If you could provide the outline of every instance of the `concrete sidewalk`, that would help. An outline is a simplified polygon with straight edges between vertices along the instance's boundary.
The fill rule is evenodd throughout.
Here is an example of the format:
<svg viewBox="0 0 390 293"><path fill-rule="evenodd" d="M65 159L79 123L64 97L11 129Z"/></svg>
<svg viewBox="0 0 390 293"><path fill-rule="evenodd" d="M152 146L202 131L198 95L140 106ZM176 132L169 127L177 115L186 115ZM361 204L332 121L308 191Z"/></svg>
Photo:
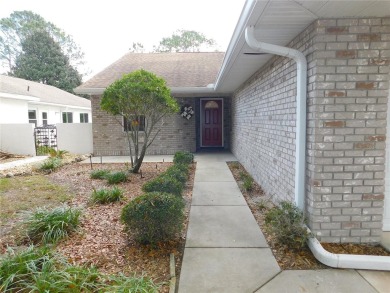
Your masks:
<svg viewBox="0 0 390 293"><path fill-rule="evenodd" d="M298 270L281 271L261 231L225 162L237 160L231 155L226 154L200 154L196 156L197 166L186 242L178 290L179 293L200 293L207 292L220 293L272 292L276 293L285 292L338 292L342 293L347 292L365 293L376 292L390 293L390 272L343 270L336 269L316 270Z"/></svg>

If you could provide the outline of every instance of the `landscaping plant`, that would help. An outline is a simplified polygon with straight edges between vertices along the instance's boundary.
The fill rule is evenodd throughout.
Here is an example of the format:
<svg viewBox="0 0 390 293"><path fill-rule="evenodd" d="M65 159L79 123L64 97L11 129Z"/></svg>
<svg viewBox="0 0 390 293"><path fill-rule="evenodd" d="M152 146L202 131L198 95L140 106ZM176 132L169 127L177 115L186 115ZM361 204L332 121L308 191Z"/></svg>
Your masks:
<svg viewBox="0 0 390 293"><path fill-rule="evenodd" d="M184 187L183 183L179 181L172 175L166 174L164 173L159 176L145 183L142 187L142 191L147 192L160 192L169 193L179 197L181 198Z"/></svg>
<svg viewBox="0 0 390 293"><path fill-rule="evenodd" d="M305 216L303 214L293 203L286 201L282 201L279 206L275 206L268 211L265 216L265 226L268 232L274 235L277 241L282 244L286 245L290 248L299 250L304 247L306 243L310 236L305 226L306 222Z"/></svg>
<svg viewBox="0 0 390 293"><path fill-rule="evenodd" d="M98 272L96 268L92 267L75 266L68 263L65 259L51 251L46 247L38 248L31 246L25 250L15 254L10 248L7 255L0 262L0 292L75 292L139 292L154 293L158 291L158 287L151 279L144 277L127 277L123 275L106 275Z"/></svg>
<svg viewBox="0 0 390 293"><path fill-rule="evenodd" d="M121 79L117 80L105 89L101 101L101 109L113 115L113 117L121 126L125 132L129 148L131 168L131 172L138 173L139 171L148 147L152 144L162 127L162 123L159 123L165 116L174 114L179 111L179 106L177 102L171 95L170 90L165 80L150 72L140 69L124 75Z"/></svg>
<svg viewBox="0 0 390 293"><path fill-rule="evenodd" d="M53 171L61 166L62 162L63 161L59 158L49 158L45 160L40 167L41 170L46 171L52 172Z"/></svg>
<svg viewBox="0 0 390 293"><path fill-rule="evenodd" d="M176 164L189 164L193 163L194 157L195 156L191 153L186 151L179 151L174 154L173 162Z"/></svg>
<svg viewBox="0 0 390 293"><path fill-rule="evenodd" d="M128 174L127 173L122 171L120 171L116 172L110 173L105 176L105 178L109 184L117 184L122 182L126 182L128 178Z"/></svg>
<svg viewBox="0 0 390 293"><path fill-rule="evenodd" d="M50 148L48 154L49 152L50 157L55 158L57 158L62 159L66 153L67 155L68 153L68 151L64 150L57 150L53 148Z"/></svg>
<svg viewBox="0 0 390 293"><path fill-rule="evenodd" d="M91 171L90 178L93 179L106 179L107 175L111 172L108 170L101 169L99 170L95 170Z"/></svg>
<svg viewBox="0 0 390 293"><path fill-rule="evenodd" d="M182 198L171 194L159 192L150 192L142 195L134 199L122 209L121 219L128 230L135 233L136 239L139 242L143 244L156 244L161 241L168 241L174 239L177 233L181 231L184 219L184 202Z"/></svg>
<svg viewBox="0 0 390 293"><path fill-rule="evenodd" d="M119 201L123 198L123 190L122 190L115 186L111 189L107 189L103 188L98 190L93 190L91 198L92 202L95 203L104 204Z"/></svg>
<svg viewBox="0 0 390 293"><path fill-rule="evenodd" d="M76 230L79 224L79 219L81 214L80 210L71 208L66 206L62 206L50 210L45 208L40 208L33 212L29 218L24 223L26 227L28 238L34 243L42 243L46 244L50 243L54 243L68 236L72 232Z"/></svg>
<svg viewBox="0 0 390 293"><path fill-rule="evenodd" d="M180 164L175 164L167 169L163 174L168 177L172 177L183 184L185 184L188 178L188 165Z"/></svg>

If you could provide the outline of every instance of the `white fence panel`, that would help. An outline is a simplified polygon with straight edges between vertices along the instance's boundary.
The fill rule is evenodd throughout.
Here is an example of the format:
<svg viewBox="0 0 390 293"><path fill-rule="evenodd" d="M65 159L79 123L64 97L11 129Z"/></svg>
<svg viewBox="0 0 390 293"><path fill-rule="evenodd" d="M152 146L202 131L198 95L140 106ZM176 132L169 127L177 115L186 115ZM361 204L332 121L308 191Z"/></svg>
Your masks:
<svg viewBox="0 0 390 293"><path fill-rule="evenodd" d="M11 153L15 154L26 155L35 155L34 132L34 124L29 124L0 124L0 150Z"/></svg>
<svg viewBox="0 0 390 293"><path fill-rule="evenodd" d="M57 144L59 150L65 150L71 153L76 154L87 154L93 152L92 124L93 123L59 123L61 124L56 124L57 128Z"/></svg>

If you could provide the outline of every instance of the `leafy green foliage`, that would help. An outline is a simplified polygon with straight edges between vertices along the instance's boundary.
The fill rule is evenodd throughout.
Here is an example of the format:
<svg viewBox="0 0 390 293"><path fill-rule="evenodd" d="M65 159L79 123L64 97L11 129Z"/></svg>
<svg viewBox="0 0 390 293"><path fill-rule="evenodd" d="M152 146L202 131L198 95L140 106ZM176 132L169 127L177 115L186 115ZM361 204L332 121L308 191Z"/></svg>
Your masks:
<svg viewBox="0 0 390 293"><path fill-rule="evenodd" d="M54 149L48 146L37 146L36 152L37 150L37 155L48 155L52 149L53 151Z"/></svg>
<svg viewBox="0 0 390 293"><path fill-rule="evenodd" d="M189 164L193 163L194 157L195 156L191 153L186 151L179 151L174 154L173 162L176 164Z"/></svg>
<svg viewBox="0 0 390 293"><path fill-rule="evenodd" d="M128 177L127 173L122 171L117 171L119 172L113 172L106 175L105 178L109 184L117 184L122 182L126 182L128 178Z"/></svg>
<svg viewBox="0 0 390 293"><path fill-rule="evenodd" d="M61 46L61 50L68 58L73 67L81 68L84 63L84 54L79 46L74 41L70 35L68 35L62 30L39 15L30 11L23 10L25 11L14 11L9 17L0 19L0 60L3 64L5 69L7 66L9 71L14 67L16 58L22 51L22 41L26 39L29 35L33 34L38 31L47 31L53 39Z"/></svg>
<svg viewBox="0 0 390 293"><path fill-rule="evenodd" d="M45 160L40 167L41 170L45 171L49 171L49 172L53 171L58 168L62 165L62 160L59 158L49 158Z"/></svg>
<svg viewBox="0 0 390 293"><path fill-rule="evenodd" d="M100 106L105 111L113 115L120 115L125 119L116 119L120 125L126 129L126 133L129 147L131 162L132 172L138 173L147 149L153 142L156 136L161 129L158 123L164 116L176 113L179 109L177 102L170 94L170 90L167 86L165 80L148 71L141 69L126 75L113 83L104 91ZM140 130L139 121L144 118L145 120L145 126L143 131ZM124 121L130 122L126 128L124 126Z"/></svg>
<svg viewBox="0 0 390 293"><path fill-rule="evenodd" d="M182 230L184 218L184 202L182 198L171 194L156 192L148 193L136 198L123 208L121 218L127 229L128 229L135 233L137 241L144 244L155 244L161 241L166 241L174 239L175 235Z"/></svg>
<svg viewBox="0 0 390 293"><path fill-rule="evenodd" d="M251 191L253 188L254 181L252 177L248 174L244 172L240 172L240 177L243 182L243 188L247 191Z"/></svg>
<svg viewBox="0 0 390 293"><path fill-rule="evenodd" d="M177 165L177 164L168 168L164 173L166 176L175 178L178 181L184 185L188 178L188 165L181 164Z"/></svg>
<svg viewBox="0 0 390 293"><path fill-rule="evenodd" d="M91 198L92 202L95 203L104 204L119 201L123 198L123 190L122 190L115 186L111 189L105 189L93 190Z"/></svg>
<svg viewBox="0 0 390 293"><path fill-rule="evenodd" d="M307 230L304 224L306 224L306 220L302 212L293 204L287 201L282 201L279 206L275 206L266 213L265 220L266 228L268 232L274 235L279 242L286 245L290 248L296 249L300 249L304 247L310 235Z"/></svg>
<svg viewBox="0 0 390 293"><path fill-rule="evenodd" d="M11 71L11 75L21 78L42 83L56 87L66 91L72 93L74 88L81 84L81 75L69 63L68 57L62 52L59 44L55 42L48 32L44 31L35 31L27 36L21 43L22 51L17 57Z"/></svg>
<svg viewBox="0 0 390 293"><path fill-rule="evenodd" d="M107 175L111 172L108 170L101 169L99 170L93 170L90 175L90 178L93 179L106 179Z"/></svg>
<svg viewBox="0 0 390 293"><path fill-rule="evenodd" d="M79 219L81 214L80 210L64 206L58 207L51 210L43 208L38 209L34 212L31 215L24 223L26 227L28 238L34 243L55 243L66 237L72 232L76 230L79 224Z"/></svg>
<svg viewBox="0 0 390 293"><path fill-rule="evenodd" d="M143 277L138 278L134 277L127 277L123 275L105 275L100 273L93 267L88 267L74 266L70 264L62 257L50 251L47 247L37 248L30 246L25 250L16 254L12 250L8 250L8 255L0 261L0 291L3 292L109 292L135 292L156 293L158 288L150 279Z"/></svg>
<svg viewBox="0 0 390 293"><path fill-rule="evenodd" d="M63 159L65 155L69 153L68 151L64 150L57 150L53 148L49 148L49 152L48 152L50 156L50 157L54 158L58 158Z"/></svg>
<svg viewBox="0 0 390 293"><path fill-rule="evenodd" d="M202 47L209 47L215 45L215 40L206 38L204 34L195 31L189 30L177 30L171 37L163 38L160 42L159 46L154 50L157 52L199 52Z"/></svg>
<svg viewBox="0 0 390 293"><path fill-rule="evenodd" d="M143 185L142 187L142 191L147 192L160 192L169 193L179 197L181 197L183 191L184 185L179 181L172 175L164 173L154 179L150 180Z"/></svg>

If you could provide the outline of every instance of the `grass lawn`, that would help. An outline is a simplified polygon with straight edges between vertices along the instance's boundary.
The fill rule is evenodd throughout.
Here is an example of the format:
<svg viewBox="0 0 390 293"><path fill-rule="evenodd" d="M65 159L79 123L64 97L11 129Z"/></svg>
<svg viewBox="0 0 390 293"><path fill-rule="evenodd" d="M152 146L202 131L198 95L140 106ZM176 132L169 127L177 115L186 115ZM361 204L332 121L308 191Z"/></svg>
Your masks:
<svg viewBox="0 0 390 293"><path fill-rule="evenodd" d="M23 176L8 178L0 178L0 204L1 208L0 217L0 221L9 220L14 217L20 212L33 209L37 207L48 206L55 206L68 200L70 196L64 187L52 183L43 175L35 175L31 176Z"/></svg>

